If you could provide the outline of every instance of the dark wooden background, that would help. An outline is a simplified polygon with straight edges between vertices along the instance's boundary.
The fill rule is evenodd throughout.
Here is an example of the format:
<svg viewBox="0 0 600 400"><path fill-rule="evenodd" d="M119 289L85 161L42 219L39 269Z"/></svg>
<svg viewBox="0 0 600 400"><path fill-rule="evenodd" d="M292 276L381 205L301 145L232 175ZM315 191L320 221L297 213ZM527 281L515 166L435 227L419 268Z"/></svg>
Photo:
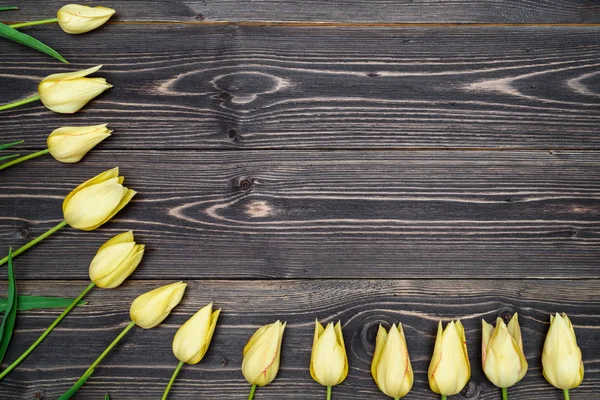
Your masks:
<svg viewBox="0 0 600 400"><path fill-rule="evenodd" d="M20 294L75 296L86 286L88 264L98 247L113 234L129 229L148 247L144 261L129 281L117 290L93 290L87 306L76 309L24 364L0 383L0 399L53 399L66 390L127 323L130 301L147 289L182 278L190 284L183 302L161 326L149 331L134 329L105 361L75 398L100 399L107 392L115 399L159 399L176 363L170 344L177 327L209 300L224 309L211 348L202 363L184 368L171 394L174 399L246 399L249 387L240 373L242 348L256 327L280 319L288 321L279 376L272 384L257 391L256 399L323 399L326 390L310 379L308 368L314 320L342 321L351 368L347 380L334 390L334 399L384 399L368 372L378 323L403 322L415 373L415 384L407 399L435 399L426 380L438 320L460 318L466 326L473 376L466 390L452 399L498 399L501 393L486 380L480 365L481 321L519 313L530 372L510 393L514 399L561 399L563 394L546 383L541 372L541 351L551 312L567 312L575 325L586 368L586 377L571 399L600 399L600 2L579 0L381 1L112 0L104 4L119 11L113 21L93 33L70 37L55 26L27 27L27 32L52 45L73 63L69 66L7 41L0 41L0 104L34 94L38 81L48 74L104 64L100 74L115 86L74 116L57 115L35 104L0 113L0 143L25 138L20 153L43 149L47 134L60 125L108 123L116 132L77 165L63 165L46 156L2 172L0 176L0 241L3 249L20 246L61 220L61 200L78 183L108 168L119 166L128 186L140 191L134 202L103 228L86 233L67 228L15 260ZM57 310L20 312L14 343L6 359L10 362L59 314ZM65 1L14 1L22 10L0 14L8 22L50 18Z"/></svg>

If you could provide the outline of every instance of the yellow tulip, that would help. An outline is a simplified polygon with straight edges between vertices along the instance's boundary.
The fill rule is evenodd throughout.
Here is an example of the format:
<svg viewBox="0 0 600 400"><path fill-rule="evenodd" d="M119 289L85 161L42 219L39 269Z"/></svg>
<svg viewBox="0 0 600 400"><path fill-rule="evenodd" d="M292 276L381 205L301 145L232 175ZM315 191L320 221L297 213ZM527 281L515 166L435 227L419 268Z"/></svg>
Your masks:
<svg viewBox="0 0 600 400"><path fill-rule="evenodd" d="M101 6L91 7L73 4L68 4L59 9L57 13L58 22L62 30L70 34L79 34L91 31L99 27L109 20L116 11L113 9Z"/></svg>
<svg viewBox="0 0 600 400"><path fill-rule="evenodd" d="M168 316L171 311L181 300L185 291L187 284L183 282L178 282L166 285L145 293L136 298L133 302L130 309L130 316L132 321L138 326L145 329L149 329L158 325Z"/></svg>
<svg viewBox="0 0 600 400"><path fill-rule="evenodd" d="M282 340L286 324L279 321L263 326L256 331L250 339L243 350L242 372L245 378L251 385L264 386L273 381L279 371Z"/></svg>
<svg viewBox="0 0 600 400"><path fill-rule="evenodd" d="M336 325L329 323L325 329L318 321L316 321L312 351L310 363L310 372L313 379L320 384L329 388L339 384L344 381L348 373L348 362L342 332L341 323L338 321Z"/></svg>
<svg viewBox="0 0 600 400"><path fill-rule="evenodd" d="M47 139L48 152L57 160L64 163L75 163L81 160L82 157L94 147L108 137L109 137L112 131L106 128L107 124L77 127L62 127L55 130L51 133Z"/></svg>
<svg viewBox="0 0 600 400"><path fill-rule="evenodd" d="M584 368L581 351L577 344L575 333L574 329L570 320L565 313L557 314L551 317L550 327L545 340L543 349L542 358L543 375L549 383L558 388L566 391L578 387L582 382L584 375Z"/></svg>
<svg viewBox="0 0 600 400"><path fill-rule="evenodd" d="M518 316L516 312L507 326L501 318L497 318L495 329L491 324L489 324L482 319L482 365L484 372L489 380L496 386L504 389L513 386L525 376L528 368L528 364L524 355L520 327L518 321Z"/></svg>
<svg viewBox="0 0 600 400"><path fill-rule="evenodd" d="M388 333L380 324L377 335L375 351L371 367L371 371L373 378L381 391L385 394L396 399L403 397L411 390L414 379L413 373L402 325L396 326L394 323Z"/></svg>
<svg viewBox="0 0 600 400"><path fill-rule="evenodd" d="M471 371L468 356L464 328L460 321L450 322L444 331L441 320L439 323L433 356L429 367L428 374L430 387L434 392L443 396L449 396L459 393L465 386L469 380Z"/></svg>
<svg viewBox="0 0 600 400"><path fill-rule="evenodd" d="M77 112L79 110L92 99L111 87L104 78L87 78L86 76L99 70L103 66L99 65L88 69L69 73L61 73L50 75L42 80L38 87L39 96L43 104L49 109L55 112L69 114Z"/></svg>
<svg viewBox="0 0 600 400"><path fill-rule="evenodd" d="M64 200L62 207L65 221L72 227L84 230L93 230L100 226L109 220L129 202L137 192L127 188L122 185L124 178L118 176L119 168L114 168L98 175L80 185L68 194Z"/></svg>
<svg viewBox="0 0 600 400"><path fill-rule="evenodd" d="M220 309L212 312L212 302L199 310L178 329L173 341L173 351L176 358L185 363L192 364L196 364L201 361L208 349L215 329L220 312Z"/></svg>
<svg viewBox="0 0 600 400"><path fill-rule="evenodd" d="M98 287L105 288L114 288L118 286L128 277L132 274L142 260L145 246L136 244L132 231L128 231L117 235L109 240L100 247L89 268L89 274L90 278Z"/></svg>

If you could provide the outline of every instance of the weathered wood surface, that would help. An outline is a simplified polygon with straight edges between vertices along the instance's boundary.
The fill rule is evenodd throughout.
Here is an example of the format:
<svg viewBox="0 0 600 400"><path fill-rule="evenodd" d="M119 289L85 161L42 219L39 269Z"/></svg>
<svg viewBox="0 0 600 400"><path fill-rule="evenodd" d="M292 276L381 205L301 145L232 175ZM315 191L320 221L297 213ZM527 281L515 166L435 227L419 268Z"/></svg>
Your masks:
<svg viewBox="0 0 600 400"><path fill-rule="evenodd" d="M105 149L263 149L461 148L600 149L600 27L470 27L344 28L165 25L132 25L113 25L87 35L66 35L55 27L34 27L27 30L62 52L73 64L67 67L31 50L0 40L0 53L15 53L15 58L0 58L0 84L3 102L14 101L34 93L38 82L48 74L101 64L106 65L98 75L107 77L115 86L75 116L58 115L44 109L40 102L1 114L0 132L3 141L26 137L29 148L40 148L50 130L65 124L109 123L119 134L119 139L106 142Z"/></svg>
<svg viewBox="0 0 600 400"><path fill-rule="evenodd" d="M140 192L131 205L97 233L86 233L65 229L21 257L27 265L40 264L23 272L27 278L86 278L88 262L102 242L120 230L134 229L140 241L148 246L147 260L137 277L167 279L177 277L214 278L266 278L405 277L592 278L598 276L600 191L600 160L597 152L488 152L470 151L364 152L279 152L275 151L209 152L94 151L80 165L62 165L48 156L13 168L0 175L0 236L6 245L19 246L62 220L61 201L74 186L108 168L120 166L126 185ZM68 263L60 256L67 253Z"/></svg>
<svg viewBox="0 0 600 400"><path fill-rule="evenodd" d="M595 0L535 0L529 1L507 0L459 0L455 1L443 0L380 0L375 2L367 0L335 0L331 1L313 0L266 0L250 1L228 0L176 0L172 1L128 0L113 0L107 5L119 10L114 21L167 21L198 22L225 21L230 22L245 21L294 22L379 23L600 23L600 5ZM2 14L2 19L21 20L46 19L54 14L66 2L57 0L35 2L37 7L28 7L20 3L21 11ZM78 3L94 5L99 3L92 1L83 0Z"/></svg>
<svg viewBox="0 0 600 400"><path fill-rule="evenodd" d="M509 317L515 312L519 313L529 370L527 376L510 390L511 398L561 400L562 393L546 383L541 373L541 351L551 312L564 311L571 315L584 356L586 376L582 386L572 392L572 399L595 399L600 393L600 362L597 351L600 338L600 294L597 280L572 281L506 280L305 280L299 281L191 281L182 303L160 327L146 331L135 328L103 363L76 398L81 399L98 399L108 392L113 400L159 398L176 363L171 350L171 340L178 326L200 307L211 301L223 311L211 346L204 360L196 366L185 366L172 392L173 399L246 399L249 387L240 372L242 348L257 326L281 319L289 322L284 336L281 369L278 378L270 385L257 391L256 399L324 399L326 389L311 380L308 369L315 317L324 322L342 320L351 371L346 382L334 389L334 398L351 400L366 399L385 399L373 382L369 370L378 323L403 322L415 375L415 384L407 399L434 399L427 385L427 370L432 351L438 320L460 318L465 326L473 375L466 391L452 399L491 400L499 399L499 391L485 379L480 365L481 319L492 322L497 316ZM95 289L88 297L90 304L73 311L35 353L3 381L0 399L33 399L38 392L45 399L53 399L67 389L126 324L130 302L140 293L165 282L129 282L114 291ZM6 358L11 360L36 337L58 312L54 311L21 312L13 347ZM88 284L84 281L21 281L21 293L75 296ZM15 262L18 275L33 266Z"/></svg>

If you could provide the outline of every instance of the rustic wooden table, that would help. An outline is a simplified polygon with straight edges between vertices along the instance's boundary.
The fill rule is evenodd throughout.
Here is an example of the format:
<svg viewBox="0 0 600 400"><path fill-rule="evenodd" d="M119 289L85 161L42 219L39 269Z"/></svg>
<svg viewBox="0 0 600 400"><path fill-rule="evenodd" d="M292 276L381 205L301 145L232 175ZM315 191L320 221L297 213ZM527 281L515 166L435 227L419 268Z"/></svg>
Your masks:
<svg viewBox="0 0 600 400"><path fill-rule="evenodd" d="M181 278L190 284L183 302L159 329L135 330L113 351L75 398L80 399L159 399L176 363L170 344L177 327L200 306L212 301L224 310L209 352L201 364L184 368L171 394L174 399L246 399L249 387L240 372L242 346L258 326L280 319L288 321L280 373L272 385L257 391L256 399L324 399L326 390L311 379L308 368L314 321L342 321L351 366L347 381L334 389L334 399L384 399L369 374L377 325L403 322L415 372L415 384L407 399L436 399L426 380L438 319L461 318L466 328L472 367L472 381L456 399L499 399L499 391L487 381L480 367L481 321L519 313L530 370L524 380L509 391L515 399L561 399L563 394L546 383L541 372L541 351L551 312L567 312L575 325L587 375L571 399L600 399L600 3L593 1L377 1L176 0L165 2L112 0L105 4L118 10L114 20L97 31L78 36L66 35L56 26L29 27L25 31L52 45L73 63L69 66L10 42L0 41L0 104L35 94L37 82L48 74L104 64L100 74L115 86L74 116L50 113L39 102L0 114L0 143L25 138L20 153L43 149L48 132L61 125L108 123L116 132L80 163L65 166L46 156L2 172L0 176L0 241L2 249L24 244L61 220L61 199L78 183L116 165L139 195L114 221L91 233L65 229L15 260L20 294L75 296L87 285L87 267L98 246L114 234L131 228L148 249L142 265L121 289L92 291L87 306L76 309L26 362L0 383L0 399L53 399L69 387L127 322L130 301L146 289ZM57 310L21 312L8 360L14 359L59 314ZM62 0L17 2L21 10L0 15L5 22L52 18Z"/></svg>

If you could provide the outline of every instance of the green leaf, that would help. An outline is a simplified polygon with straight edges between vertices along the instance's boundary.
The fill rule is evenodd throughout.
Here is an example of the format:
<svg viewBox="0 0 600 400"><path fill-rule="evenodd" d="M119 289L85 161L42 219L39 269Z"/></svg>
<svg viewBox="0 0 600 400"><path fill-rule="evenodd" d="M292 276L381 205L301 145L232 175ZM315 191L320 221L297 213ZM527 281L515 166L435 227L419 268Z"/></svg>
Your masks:
<svg viewBox="0 0 600 400"><path fill-rule="evenodd" d="M10 6L6 7L0 7L0 11L19 10L18 9L18 7L13 6Z"/></svg>
<svg viewBox="0 0 600 400"><path fill-rule="evenodd" d="M0 23L0 37L8 39L23 45L34 49L51 56L65 63L68 63L58 52L36 39L15 29L10 27L6 24Z"/></svg>
<svg viewBox="0 0 600 400"><path fill-rule="evenodd" d="M110 398L108 394L105 394L105 400L110 400Z"/></svg>
<svg viewBox="0 0 600 400"><path fill-rule="evenodd" d="M72 303L73 299L54 297L32 296L17 296L17 302L18 306L17 311L25 311L37 309L58 308L65 308ZM0 298L0 312L6 311L8 303L8 298ZM76 305L80 306L88 304L86 301L81 301Z"/></svg>
<svg viewBox="0 0 600 400"><path fill-rule="evenodd" d="M93 373L95 371L93 370L92 370L83 376L66 392L60 396L57 400L67 400L71 398L85 383Z"/></svg>
<svg viewBox="0 0 600 400"><path fill-rule="evenodd" d="M4 150L13 146L21 144L25 141L23 140L19 141L4 144L0 145L0 150Z"/></svg>
<svg viewBox="0 0 600 400"><path fill-rule="evenodd" d="M19 156L21 154L11 154L13 155L9 155L0 157L0 161L9 159L14 158Z"/></svg>
<svg viewBox="0 0 600 400"><path fill-rule="evenodd" d="M14 271L12 263L12 248L10 248L8 255L8 303L6 312L0 325L0 365L2 361L10 343L16 319L17 311L17 306L18 298L17 300L16 280L14 275Z"/></svg>

